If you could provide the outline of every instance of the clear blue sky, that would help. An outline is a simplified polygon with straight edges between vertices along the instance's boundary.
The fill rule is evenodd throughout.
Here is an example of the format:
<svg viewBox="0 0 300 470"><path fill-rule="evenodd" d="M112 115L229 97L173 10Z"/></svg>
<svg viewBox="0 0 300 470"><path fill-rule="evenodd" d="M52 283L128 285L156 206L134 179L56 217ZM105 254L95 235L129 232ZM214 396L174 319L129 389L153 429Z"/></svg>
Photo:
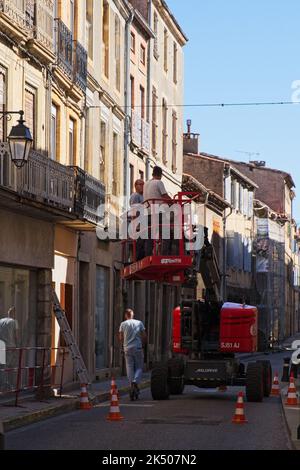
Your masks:
<svg viewBox="0 0 300 470"><path fill-rule="evenodd" d="M168 5L189 39L189 43L185 48L185 104L202 103L217 103L285 101L292 101L292 82L300 79L300 0L167 0ZM238 150L261 154L252 156L250 159L267 161L267 166L284 170L291 174L295 182L297 197L294 203L294 217L300 224L300 173L299 169L300 145L300 105L286 106L231 108L185 108L185 119L192 118L192 130L201 134L201 151L249 162L249 155L236 152Z"/></svg>

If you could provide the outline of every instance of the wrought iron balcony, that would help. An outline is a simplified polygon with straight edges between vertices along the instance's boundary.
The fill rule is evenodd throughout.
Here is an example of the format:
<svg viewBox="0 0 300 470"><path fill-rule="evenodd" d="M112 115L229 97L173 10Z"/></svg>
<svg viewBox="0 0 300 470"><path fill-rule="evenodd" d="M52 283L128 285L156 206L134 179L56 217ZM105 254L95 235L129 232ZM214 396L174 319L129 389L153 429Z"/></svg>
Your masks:
<svg viewBox="0 0 300 470"><path fill-rule="evenodd" d="M98 180L90 175L85 171L78 167L73 167L75 176L76 187L75 196L75 211L79 218L87 221L95 225L103 222L105 199L105 186Z"/></svg>
<svg viewBox="0 0 300 470"><path fill-rule="evenodd" d="M69 213L73 212L74 205L75 183L75 177L72 169L50 159L35 151L31 151L28 162L22 169L17 169L12 163L7 150L7 144L0 142L0 187L11 191L29 199L49 205L63 210Z"/></svg>
<svg viewBox="0 0 300 470"><path fill-rule="evenodd" d="M87 59L88 55L86 50L78 41L74 41L74 80L76 85L83 91L85 91L87 86Z"/></svg>
<svg viewBox="0 0 300 470"><path fill-rule="evenodd" d="M132 143L145 153L150 154L150 127L149 123L142 119L139 113L132 109L131 122L131 131Z"/></svg>
<svg viewBox="0 0 300 470"><path fill-rule="evenodd" d="M73 78L73 38L72 33L67 27L60 19L56 19L56 49L57 59L58 65L68 77L72 80Z"/></svg>
<svg viewBox="0 0 300 470"><path fill-rule="evenodd" d="M143 119L142 120L142 139L141 146L144 151L148 154L150 153L150 124Z"/></svg>

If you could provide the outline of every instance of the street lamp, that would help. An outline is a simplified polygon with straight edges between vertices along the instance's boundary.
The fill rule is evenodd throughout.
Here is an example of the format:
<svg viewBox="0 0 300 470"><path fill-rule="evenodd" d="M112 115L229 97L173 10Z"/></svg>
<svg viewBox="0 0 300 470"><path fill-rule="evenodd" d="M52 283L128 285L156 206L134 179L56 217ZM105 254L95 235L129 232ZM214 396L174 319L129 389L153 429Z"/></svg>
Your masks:
<svg viewBox="0 0 300 470"><path fill-rule="evenodd" d="M20 116L19 120L17 125L12 127L11 131L8 137L9 151L11 159L17 168L23 167L25 163L27 163L29 155L33 140L31 134L30 129L24 125L24 111L4 111L0 113L3 117L7 116L11 119L11 114L19 114Z"/></svg>

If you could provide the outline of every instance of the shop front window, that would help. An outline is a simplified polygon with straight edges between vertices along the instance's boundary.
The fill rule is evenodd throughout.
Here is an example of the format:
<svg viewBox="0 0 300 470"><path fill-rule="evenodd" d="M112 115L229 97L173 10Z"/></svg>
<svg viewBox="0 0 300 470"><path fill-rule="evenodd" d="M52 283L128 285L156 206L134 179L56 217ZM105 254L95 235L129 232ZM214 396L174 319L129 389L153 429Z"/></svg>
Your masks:
<svg viewBox="0 0 300 470"><path fill-rule="evenodd" d="M5 345L6 353L1 355L6 359L0 365L0 391L6 391L9 386L13 388L16 380L17 370L6 371L10 368L14 369L18 367L20 353L18 348L32 348L36 346L36 274L34 271L18 269L0 266L0 345ZM23 353L22 366L29 367L34 367L35 363L35 351L30 349ZM26 380L26 373L24 369L21 381Z"/></svg>

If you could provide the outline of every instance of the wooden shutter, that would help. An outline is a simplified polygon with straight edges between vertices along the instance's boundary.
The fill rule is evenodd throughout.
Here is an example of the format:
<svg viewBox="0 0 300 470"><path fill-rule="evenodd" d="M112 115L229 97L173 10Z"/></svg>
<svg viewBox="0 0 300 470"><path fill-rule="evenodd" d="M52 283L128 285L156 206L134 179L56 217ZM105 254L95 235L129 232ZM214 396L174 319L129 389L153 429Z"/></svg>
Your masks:
<svg viewBox="0 0 300 470"><path fill-rule="evenodd" d="M6 70L0 66L0 112L6 110ZM6 138L6 119L2 118L2 120L0 115L0 141L4 141Z"/></svg>
<svg viewBox="0 0 300 470"><path fill-rule="evenodd" d="M35 111L36 103L35 90L31 87L26 85L25 94L25 119L27 127L30 129L33 140L33 148L35 148Z"/></svg>
<svg viewBox="0 0 300 470"><path fill-rule="evenodd" d="M72 330L73 323L72 318L73 320L73 286L69 284L65 284L61 283L60 286L60 302L61 306L65 312L66 313L66 317L70 326L71 330ZM60 334L60 346L64 347L66 344L62 334Z"/></svg>

